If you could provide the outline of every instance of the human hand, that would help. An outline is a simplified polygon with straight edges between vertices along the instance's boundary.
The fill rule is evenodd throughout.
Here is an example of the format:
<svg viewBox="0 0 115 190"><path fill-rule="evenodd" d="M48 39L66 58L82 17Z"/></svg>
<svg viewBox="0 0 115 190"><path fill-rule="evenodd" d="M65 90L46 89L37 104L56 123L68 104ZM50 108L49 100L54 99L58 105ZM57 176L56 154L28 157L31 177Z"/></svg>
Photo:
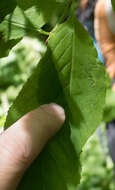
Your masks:
<svg viewBox="0 0 115 190"><path fill-rule="evenodd" d="M56 104L47 104L49 105L44 105L37 109L27 114L19 120L4 132L0 135L0 190L15 190L19 183L25 171L31 164L37 156L38 156L49 139L55 135L61 127L64 122L65 118L64 110L59 106Z"/></svg>

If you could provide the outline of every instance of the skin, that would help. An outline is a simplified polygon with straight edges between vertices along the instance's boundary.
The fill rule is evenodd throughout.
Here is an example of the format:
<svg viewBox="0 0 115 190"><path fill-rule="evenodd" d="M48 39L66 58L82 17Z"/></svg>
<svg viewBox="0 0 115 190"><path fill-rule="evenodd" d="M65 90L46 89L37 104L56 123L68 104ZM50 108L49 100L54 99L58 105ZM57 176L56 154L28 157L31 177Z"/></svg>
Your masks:
<svg viewBox="0 0 115 190"><path fill-rule="evenodd" d="M106 8L105 0L98 0L96 5L95 12L95 20L94 24L95 32L96 39L100 47L105 60L106 65L106 69L109 74L109 75L111 79L115 78L115 36L111 31L108 24ZM114 87L113 88L114 90Z"/></svg>
<svg viewBox="0 0 115 190"><path fill-rule="evenodd" d="M94 28L96 40L98 43L105 61L106 65L106 69L111 79L114 79L115 77L115 34L112 33L109 27L107 18L106 5L106 0L97 0L95 11L94 24ZM84 10L89 0L81 0L80 5L81 8ZM113 90L115 90L115 83L113 86Z"/></svg>
<svg viewBox="0 0 115 190"><path fill-rule="evenodd" d="M85 9L86 6L88 2L88 0L81 0L80 5L81 8L84 9Z"/></svg>
<svg viewBox="0 0 115 190"><path fill-rule="evenodd" d="M27 114L19 120L4 132L0 135L0 190L15 190L17 187L25 171L31 164L34 160L40 153L50 138L51 138L59 131L65 120L65 114L63 109L59 106L55 104L47 104L49 105L44 105L37 109Z"/></svg>

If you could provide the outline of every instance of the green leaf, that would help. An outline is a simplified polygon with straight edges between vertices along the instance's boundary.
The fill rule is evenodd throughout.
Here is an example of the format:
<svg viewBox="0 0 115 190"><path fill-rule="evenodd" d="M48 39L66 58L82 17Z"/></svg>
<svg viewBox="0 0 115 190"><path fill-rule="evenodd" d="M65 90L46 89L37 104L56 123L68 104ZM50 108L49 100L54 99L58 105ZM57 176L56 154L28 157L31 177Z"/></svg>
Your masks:
<svg viewBox="0 0 115 190"><path fill-rule="evenodd" d="M6 128L15 122L25 114L43 104L55 102L64 107L66 114L66 121L62 129L48 144L45 149L38 158L28 170L21 182L18 188L20 190L28 189L41 190L75 190L80 180L80 155L83 145L99 124L102 117L102 112L104 104L105 94L105 69L97 59L97 54L92 41L87 33L76 19L75 17L71 17L68 21L63 24L59 25L51 35L48 41L48 49L46 54L40 62L32 75L11 107L9 111L6 123Z"/></svg>
<svg viewBox="0 0 115 190"><path fill-rule="evenodd" d="M10 13L12 13L15 7L18 5L23 9L24 9L24 10L29 8L35 6L36 10L38 10L39 14L40 14L44 17L45 21L54 20L56 16L62 14L62 13L64 9L68 4L69 2L70 4L70 0L47 0L47 2L44 0L14 0L6 1L8 0L0 0L0 23L1 21L4 17Z"/></svg>
<svg viewBox="0 0 115 190"><path fill-rule="evenodd" d="M105 74L105 70L101 63L97 60L97 52L93 46L93 42L90 38L87 33L80 24L74 16L68 20L65 24L59 26L56 31L52 35L52 36L49 40L49 44L53 54L55 66L58 72L59 78L63 87L65 96L71 113L71 117L70 121L72 141L75 145L77 152L81 151L82 147L88 138L97 127L102 118L102 112L104 104L105 98L105 84L104 80Z"/></svg>
<svg viewBox="0 0 115 190"><path fill-rule="evenodd" d="M4 21L0 24L0 31L3 33L4 39L8 41L9 40L20 38L21 38L28 35L31 36L39 36L39 30L45 23L43 19L39 14L34 7L33 7L29 9L24 12L21 8L17 7L12 14L9 15L5 17Z"/></svg>
<svg viewBox="0 0 115 190"><path fill-rule="evenodd" d="M32 189L36 190L40 189L41 190L45 188L54 190L53 189L57 190L61 189L66 190L68 185L73 185L76 187L79 182L79 177L80 179L79 172L75 172L80 170L80 166L77 154L76 154L72 143L70 137L70 130L69 125L67 120L61 132L48 144L43 152L40 156L27 172L23 180L19 186L19 189ZM66 106L65 100L62 94L62 89L59 82L56 71L54 67L50 50L48 50L45 56L38 65L35 71L26 84L11 108L8 115L7 122L5 126L7 127L9 126L23 115L31 110L32 110L45 103L56 102L61 105L67 109ZM21 105L25 102L24 106ZM29 91L28 93L28 89L30 89ZM29 100L29 104L27 103ZM25 101L26 98L26 103Z"/></svg>
<svg viewBox="0 0 115 190"><path fill-rule="evenodd" d="M58 16L62 15L64 11L67 7L70 2L71 4L71 1L69 0L47 0L47 2L44 0L17 0L17 4L23 9L25 10L33 6L33 4L35 8L38 12L44 19L46 23L50 23L56 21Z"/></svg>
<svg viewBox="0 0 115 190"><path fill-rule="evenodd" d="M1 36L0 45L0 57L4 57L4 56L8 55L9 52L12 47L16 45L20 40L18 40L22 38L25 36L35 37L40 38L40 33L42 33L44 32L40 29L45 23L41 15L39 15L39 14L34 7L31 8L25 11L24 12L21 8L17 7L14 11L14 12L8 15L4 18L4 20L0 25L0 32ZM36 19L37 17L38 19ZM38 21L39 20L39 23Z"/></svg>
<svg viewBox="0 0 115 190"><path fill-rule="evenodd" d="M42 0L29 0L31 1L23 0L11 0L10 4L5 1L2 0L0 3L1 16L0 17L0 22L3 21L0 25L0 32L2 33L2 37L1 42L3 46L3 48L10 45L10 43L12 48L13 44L13 43L15 39L22 38L25 36L36 37L41 39L43 34L44 35L49 35L49 33L42 30L41 28L47 23L51 24L52 22L53 26L57 21L59 16L63 15L64 10L66 10L68 6L69 0L48 0L47 3ZM9 52L9 48L6 48L6 52L8 50ZM3 51L1 53L4 57ZM6 14L11 13L8 15ZM16 8L16 9L13 8L17 7Z"/></svg>
<svg viewBox="0 0 115 190"><path fill-rule="evenodd" d="M8 40L20 38L26 35L33 36L39 35L40 29L49 21L51 21L51 18L55 19L56 13L56 11L62 13L62 9L63 11L64 7L67 8L67 1L63 0L53 1L55 0L48 0L47 3L44 3L44 1L35 1L37 0L28 1L24 0L26 1L17 0L18 5L19 3L19 7L17 6L15 10L12 13L5 17L4 21L0 24L0 30L3 34L5 39Z"/></svg>

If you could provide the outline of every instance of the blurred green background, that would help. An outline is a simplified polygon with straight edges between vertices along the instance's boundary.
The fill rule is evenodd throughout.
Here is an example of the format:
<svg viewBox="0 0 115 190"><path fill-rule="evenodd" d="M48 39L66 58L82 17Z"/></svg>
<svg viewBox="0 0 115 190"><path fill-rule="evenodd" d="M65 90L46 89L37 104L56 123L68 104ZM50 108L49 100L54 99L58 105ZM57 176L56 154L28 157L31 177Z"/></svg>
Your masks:
<svg viewBox="0 0 115 190"><path fill-rule="evenodd" d="M81 158L82 164L83 162L82 174L81 183L78 188L78 190L115 190L115 186L114 181L115 180L113 166L114 168L113 163L108 153L107 143L106 145L105 143L106 148L106 152L104 152L99 142L99 139L97 134L95 131L95 133L89 140L85 146ZM106 139L105 140L106 142Z"/></svg>
<svg viewBox="0 0 115 190"><path fill-rule="evenodd" d="M4 126L5 119L9 106L10 106L22 87L24 83L27 79L31 73L32 71L36 66L41 57L44 53L46 49L45 45L41 42L36 40L37 39L24 38L10 53L8 57L0 59L0 126ZM82 174L81 183L78 188L78 190L114 190L115 188L114 182L115 180L112 160L110 158L108 152L106 140L105 138L105 147L106 151L101 147L97 133L96 131L95 133L89 140L85 146L81 157L81 161L83 162ZM104 126L102 124L101 128L102 133L105 133Z"/></svg>

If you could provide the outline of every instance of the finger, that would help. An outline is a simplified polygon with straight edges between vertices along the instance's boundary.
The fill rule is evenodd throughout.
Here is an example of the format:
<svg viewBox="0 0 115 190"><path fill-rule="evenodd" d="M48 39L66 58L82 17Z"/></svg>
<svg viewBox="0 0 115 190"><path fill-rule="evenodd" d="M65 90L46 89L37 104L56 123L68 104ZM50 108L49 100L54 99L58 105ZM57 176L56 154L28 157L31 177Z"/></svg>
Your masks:
<svg viewBox="0 0 115 190"><path fill-rule="evenodd" d="M61 127L65 119L65 117L64 110L59 106L55 104L48 104L50 105L45 105L27 114L18 121L12 126L5 131L0 137L0 190L14 190L17 186L21 177L26 169L27 169L34 159L38 156L49 139L56 134Z"/></svg>

